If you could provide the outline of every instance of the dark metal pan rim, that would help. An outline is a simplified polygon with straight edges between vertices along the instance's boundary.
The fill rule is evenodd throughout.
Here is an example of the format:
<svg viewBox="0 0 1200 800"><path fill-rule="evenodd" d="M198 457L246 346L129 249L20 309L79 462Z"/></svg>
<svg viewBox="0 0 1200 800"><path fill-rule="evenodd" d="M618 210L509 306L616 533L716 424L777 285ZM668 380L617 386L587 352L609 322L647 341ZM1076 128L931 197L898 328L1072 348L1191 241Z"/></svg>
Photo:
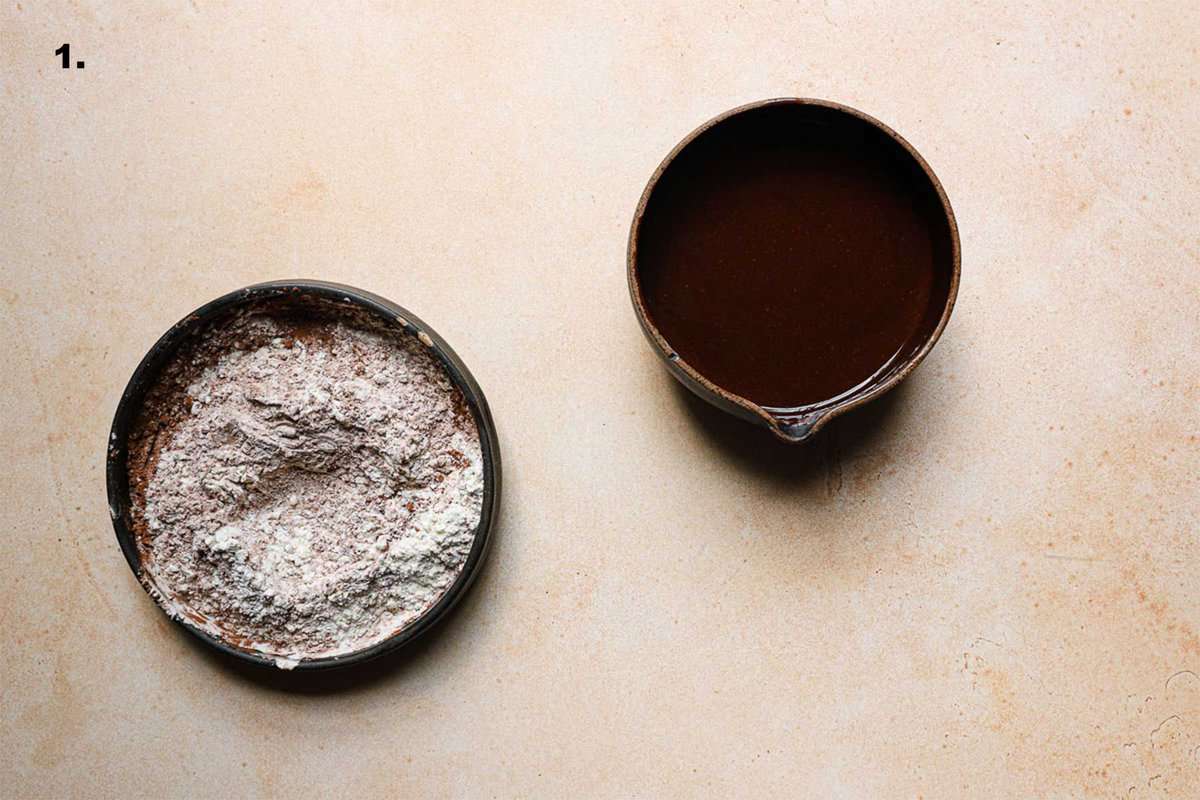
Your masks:
<svg viewBox="0 0 1200 800"><path fill-rule="evenodd" d="M260 283L228 293L196 309L166 331L139 362L118 403L107 446L106 474L109 509L118 543L134 575L159 608L186 631L220 652L256 666L304 671L337 669L362 664L403 648L441 622L466 593L480 571L490 543L493 526L498 513L501 481L501 467L498 437L486 399L469 370L445 340L418 317L390 300L350 286L314 279L291 279ZM271 299L302 295L351 304L415 337L432 349L455 385L463 392L479 431L483 462L484 492L481 515L471 550L459 575L438 600L418 618L378 643L346 654L292 662L285 658L234 646L173 612L142 567L130 520L130 498L127 467L127 444L134 420L149 387L174 351L204 324L233 309Z"/></svg>

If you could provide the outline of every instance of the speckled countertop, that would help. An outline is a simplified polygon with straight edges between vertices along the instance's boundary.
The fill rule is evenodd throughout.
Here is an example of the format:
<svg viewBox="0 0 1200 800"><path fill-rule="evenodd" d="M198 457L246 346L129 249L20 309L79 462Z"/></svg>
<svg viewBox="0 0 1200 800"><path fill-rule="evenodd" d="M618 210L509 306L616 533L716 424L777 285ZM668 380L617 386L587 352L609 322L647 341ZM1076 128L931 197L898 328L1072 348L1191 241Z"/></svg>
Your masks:
<svg viewBox="0 0 1200 800"><path fill-rule="evenodd" d="M261 8L223 3L5 3L0 8L0 323L5 347L0 439L5 466L0 507L0 792L9 797L690 797L1200 797L1200 276L1200 7L1194 3L870 4L366 4ZM103 493L104 444L117 396L142 353L172 322L206 300L255 280L315 276L368 288L413 309L450 340L486 390L501 432L507 481L495 546L480 582L446 626L404 658L353 682L285 685L233 671L179 633L139 589L115 545ZM747 100L780 95L820 96L855 105L898 129L928 158L954 202L963 241L963 281L956 313L936 351L898 393L839 422L811 447L788 451L688 399L653 358L628 307L623 268L628 223L647 176L676 141L704 119ZM66 41L87 69L62 71L53 50Z"/></svg>

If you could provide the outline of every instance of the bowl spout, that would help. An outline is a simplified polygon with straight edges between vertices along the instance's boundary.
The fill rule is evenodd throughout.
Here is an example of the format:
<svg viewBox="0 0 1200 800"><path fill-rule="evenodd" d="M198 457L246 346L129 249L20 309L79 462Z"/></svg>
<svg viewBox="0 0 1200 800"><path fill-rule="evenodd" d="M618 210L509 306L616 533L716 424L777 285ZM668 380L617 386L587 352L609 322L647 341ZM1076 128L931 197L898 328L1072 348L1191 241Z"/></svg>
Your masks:
<svg viewBox="0 0 1200 800"><path fill-rule="evenodd" d="M828 415L828 411L797 412L793 410L787 411L772 409L764 409L770 417L772 431L778 438L790 443L798 443L806 441L815 434L824 423Z"/></svg>

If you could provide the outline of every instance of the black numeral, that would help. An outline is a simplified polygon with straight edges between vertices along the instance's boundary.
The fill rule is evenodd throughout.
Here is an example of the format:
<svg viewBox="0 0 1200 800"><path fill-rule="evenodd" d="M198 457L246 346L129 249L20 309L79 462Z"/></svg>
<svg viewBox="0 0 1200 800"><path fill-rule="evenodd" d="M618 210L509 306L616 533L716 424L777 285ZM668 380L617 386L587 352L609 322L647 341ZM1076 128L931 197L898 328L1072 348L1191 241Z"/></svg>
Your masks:
<svg viewBox="0 0 1200 800"><path fill-rule="evenodd" d="M69 43L64 43L61 47L54 51L55 55L61 55L61 67L64 69L69 69L71 65L70 58L70 47ZM82 60L75 63L76 68L81 69L85 68L85 64Z"/></svg>

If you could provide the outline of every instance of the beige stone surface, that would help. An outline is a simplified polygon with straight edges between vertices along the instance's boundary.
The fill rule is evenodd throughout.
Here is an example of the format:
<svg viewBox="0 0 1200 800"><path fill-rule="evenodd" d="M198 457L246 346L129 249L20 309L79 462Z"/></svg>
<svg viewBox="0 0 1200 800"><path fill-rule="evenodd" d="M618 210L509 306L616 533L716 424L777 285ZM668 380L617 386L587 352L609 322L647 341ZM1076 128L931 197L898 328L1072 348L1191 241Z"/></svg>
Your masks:
<svg viewBox="0 0 1200 800"><path fill-rule="evenodd" d="M2 330L0 561L0 796L33 797L1200 797L1200 217L1200 7L1193 3L920 4L409 4L53 3L5 0L0 11L0 307ZM234 671L179 633L138 587L116 546L105 508L103 454L112 411L132 368L161 331L207 299L257 280L308 275L378 291L419 313L455 346L486 390L501 432L507 480L495 547L480 581L446 627L407 656L353 683L277 684ZM955 205L963 242L963 283L955 316L931 358L890 399L843 419L809 448L787 451L690 400L656 363L631 314L622 270L629 219L645 181L670 146L707 117L745 101L779 95L823 96L862 108L900 130L932 163ZM53 52L64 41L87 68L62 71Z"/></svg>

